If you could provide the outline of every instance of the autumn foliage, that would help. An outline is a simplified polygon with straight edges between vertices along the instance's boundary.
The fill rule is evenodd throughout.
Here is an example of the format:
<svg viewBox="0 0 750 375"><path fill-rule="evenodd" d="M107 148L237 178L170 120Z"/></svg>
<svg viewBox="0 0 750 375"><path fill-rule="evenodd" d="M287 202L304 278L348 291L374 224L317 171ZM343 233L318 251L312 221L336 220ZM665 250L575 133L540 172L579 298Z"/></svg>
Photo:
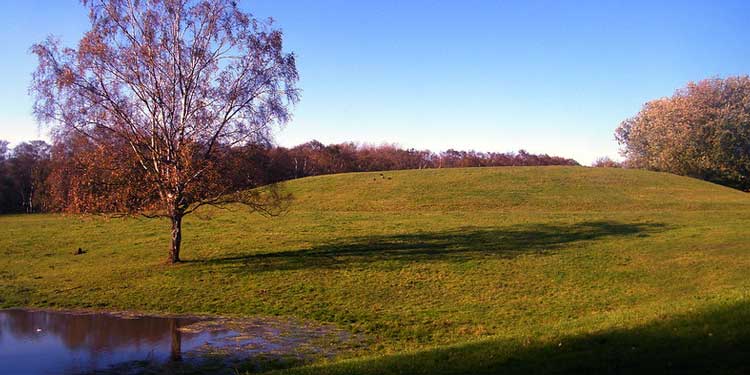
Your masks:
<svg viewBox="0 0 750 375"><path fill-rule="evenodd" d="M673 96L647 102L637 115L623 122L616 131L616 136L623 148L623 153L626 157L628 166L668 172L702 179L744 190L750 189L750 76L740 76L723 79L715 78L689 84L675 92Z"/></svg>
<svg viewBox="0 0 750 375"><path fill-rule="evenodd" d="M290 117L290 107L299 100L298 77L295 55L284 51L282 32L269 20L259 20L239 8L237 2L230 0L192 1L170 0L154 1L82 0L89 13L90 28L74 49L51 37L31 47L39 61L30 85L34 98L34 113L40 122L51 125L57 138L71 138L71 149L59 149L55 152L74 154L72 168L79 151L88 159L77 175L72 175L61 166L59 179L70 179L71 189L60 193L72 200L71 206L90 212L115 210L170 218L172 225L172 240L169 263L179 262L182 218L204 204L243 203L255 209L267 210L269 206L257 196L234 190L221 180L220 162L223 148L265 142L274 126L286 123ZM94 180L107 183L92 184Z"/></svg>
<svg viewBox="0 0 750 375"><path fill-rule="evenodd" d="M127 145L112 138L107 145L96 144L84 136L74 133L66 137L57 139L52 146L40 141L21 144L0 154L0 213L19 212L115 213L126 212L128 206L149 204L158 200L158 194L144 182L144 174L135 161L127 157ZM325 174L412 169L467 167L512 166L579 165L575 160L552 156L532 154L525 151L501 153L450 150L436 153L426 150L404 149L394 145L364 145L349 143L325 145L315 140L290 148L261 144L219 148L220 162L214 168L216 175L212 180L221 185L216 187L217 191L250 189L292 179ZM36 171L31 174L16 173L22 170ZM33 196L31 205L24 197Z"/></svg>

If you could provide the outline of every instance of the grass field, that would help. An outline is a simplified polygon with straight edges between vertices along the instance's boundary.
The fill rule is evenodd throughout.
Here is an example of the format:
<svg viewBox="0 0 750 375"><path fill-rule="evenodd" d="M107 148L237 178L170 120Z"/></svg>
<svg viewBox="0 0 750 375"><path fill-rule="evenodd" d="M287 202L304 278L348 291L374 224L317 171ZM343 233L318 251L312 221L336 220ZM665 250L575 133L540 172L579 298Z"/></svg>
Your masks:
<svg viewBox="0 0 750 375"><path fill-rule="evenodd" d="M663 373L750 373L750 247L747 229L750 222L750 195L694 179L645 171L572 167L510 167L348 174L300 179L285 185L296 198L288 214L267 219L240 209L205 209L185 221L183 265L164 266L169 238L167 221L54 215L0 216L0 307L78 308L229 315L279 315L328 322L370 338L370 346L332 361L284 371L296 373L625 373L649 371ZM79 246L88 253L72 255Z"/></svg>

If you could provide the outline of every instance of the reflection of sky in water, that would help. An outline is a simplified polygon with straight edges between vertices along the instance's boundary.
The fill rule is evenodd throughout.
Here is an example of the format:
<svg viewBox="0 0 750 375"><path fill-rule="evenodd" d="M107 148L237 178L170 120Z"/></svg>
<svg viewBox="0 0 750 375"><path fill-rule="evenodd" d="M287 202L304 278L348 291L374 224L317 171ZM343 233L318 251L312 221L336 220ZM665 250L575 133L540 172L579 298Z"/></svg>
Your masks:
<svg viewBox="0 0 750 375"><path fill-rule="evenodd" d="M230 331L221 331L193 333L179 332L176 328L191 324L197 320L185 319L147 317L128 319L99 314L72 314L15 310L0 311L0 373L15 374L55 374L61 371L72 373L106 368L114 364L138 360L167 361L175 355L193 350L209 342L237 334Z"/></svg>

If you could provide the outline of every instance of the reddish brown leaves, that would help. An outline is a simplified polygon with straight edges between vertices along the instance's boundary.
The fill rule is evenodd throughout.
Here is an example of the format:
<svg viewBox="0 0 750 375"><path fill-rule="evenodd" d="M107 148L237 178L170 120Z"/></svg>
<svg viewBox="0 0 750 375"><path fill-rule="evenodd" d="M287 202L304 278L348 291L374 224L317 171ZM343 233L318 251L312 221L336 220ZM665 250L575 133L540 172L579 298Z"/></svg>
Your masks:
<svg viewBox="0 0 750 375"><path fill-rule="evenodd" d="M226 200L222 196L236 192L235 187L224 184L216 160L219 148L267 141L273 126L289 120L288 107L299 99L295 85L298 78L293 56L282 51L282 32L241 12L230 0L192 1L141 1L112 0L104 2L83 1L90 11L91 30L80 40L77 49L60 49L57 42L51 39L32 47L40 62L31 87L36 99L34 110L39 120L52 124L68 157L59 158L67 163L56 178L65 180L66 191L56 193L58 201L67 201L66 210L81 211L158 212L170 216L187 212L191 206Z"/></svg>

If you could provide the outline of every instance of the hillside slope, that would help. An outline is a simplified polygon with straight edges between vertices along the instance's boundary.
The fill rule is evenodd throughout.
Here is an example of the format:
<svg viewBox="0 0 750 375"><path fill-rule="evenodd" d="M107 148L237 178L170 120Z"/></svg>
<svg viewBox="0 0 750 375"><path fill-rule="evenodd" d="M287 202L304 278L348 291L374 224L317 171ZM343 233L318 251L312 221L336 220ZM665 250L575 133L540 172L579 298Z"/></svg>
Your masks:
<svg viewBox="0 0 750 375"><path fill-rule="evenodd" d="M556 350L558 342L587 335L622 335L635 331L701 311L723 311L721 320L731 327L714 331L729 334L744 315L732 312L747 302L750 289L750 249L745 232L750 222L750 198L745 193L689 178L643 171L573 167L510 167L359 173L316 177L287 182L284 187L296 197L288 214L268 219L240 208L203 210L185 220L184 263L173 267L162 265L168 249L168 222L156 220L49 215L0 216L0 307L25 306L61 308L84 308L234 315L281 315L334 323L368 338L369 347L342 354L342 358L376 354L386 356L324 368L333 372L415 372L414 365L428 372L497 372L525 357ZM690 318L691 335L716 319L709 313ZM486 367L449 367L470 354L473 362ZM581 357L575 352L560 352L562 362ZM651 332L671 331L682 324L671 323L667 328L649 328ZM80 246L88 252L82 256L71 255ZM733 339L750 339L738 330Z"/></svg>
<svg viewBox="0 0 750 375"><path fill-rule="evenodd" d="M329 176L320 176L291 181L287 185L297 198L301 209L347 211L463 210L606 211L681 209L720 209L750 204L747 194L736 190L695 179L670 174L638 170L554 166L550 167L510 167L409 170L378 173L353 173Z"/></svg>

